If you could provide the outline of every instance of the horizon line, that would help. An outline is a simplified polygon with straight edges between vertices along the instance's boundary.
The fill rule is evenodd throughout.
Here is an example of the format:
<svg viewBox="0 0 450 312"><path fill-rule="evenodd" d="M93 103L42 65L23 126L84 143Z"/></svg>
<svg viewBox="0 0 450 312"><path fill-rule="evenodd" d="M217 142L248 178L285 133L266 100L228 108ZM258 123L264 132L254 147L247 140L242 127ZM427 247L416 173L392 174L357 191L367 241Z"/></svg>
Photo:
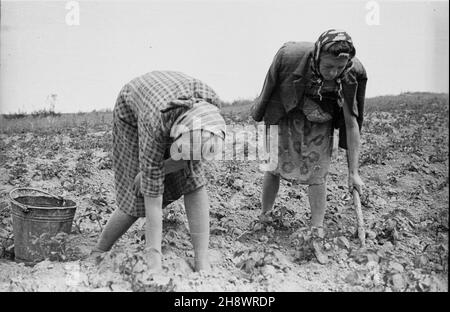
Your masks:
<svg viewBox="0 0 450 312"><path fill-rule="evenodd" d="M89 111L66 112L52 111L47 108L38 109L31 112L18 110L17 112L0 113L0 116L8 115L21 114L26 115L41 112L52 112L56 114L73 114L101 112L112 112L114 106L106 108L100 108ZM387 94L365 97L365 100L373 99L381 97L390 97L388 96L394 97L409 94L416 94L445 95L449 96L449 92L442 92L420 91L407 91L396 94ZM239 98L232 101L221 101L223 105L219 108L223 108L233 106L237 106L240 104L232 104L233 102L240 101L247 101L254 102L257 98L252 99L248 98Z"/></svg>

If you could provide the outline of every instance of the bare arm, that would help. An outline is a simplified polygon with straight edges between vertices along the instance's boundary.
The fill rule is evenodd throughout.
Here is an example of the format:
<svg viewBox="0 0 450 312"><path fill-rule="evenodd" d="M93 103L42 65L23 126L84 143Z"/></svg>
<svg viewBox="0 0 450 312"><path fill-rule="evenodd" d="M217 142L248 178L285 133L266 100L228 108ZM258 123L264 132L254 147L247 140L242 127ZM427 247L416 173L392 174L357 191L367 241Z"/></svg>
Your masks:
<svg viewBox="0 0 450 312"><path fill-rule="evenodd" d="M146 217L146 225L145 229L146 237L146 247L155 249L161 252L162 228L162 195L155 197L144 196L144 201Z"/></svg>
<svg viewBox="0 0 450 312"><path fill-rule="evenodd" d="M361 193L361 188L363 184L359 176L359 164L360 136L359 128L356 117L350 111L347 105L344 104L343 108L344 112L345 124L347 136L347 155L349 175L349 187L351 192L355 186L359 193Z"/></svg>

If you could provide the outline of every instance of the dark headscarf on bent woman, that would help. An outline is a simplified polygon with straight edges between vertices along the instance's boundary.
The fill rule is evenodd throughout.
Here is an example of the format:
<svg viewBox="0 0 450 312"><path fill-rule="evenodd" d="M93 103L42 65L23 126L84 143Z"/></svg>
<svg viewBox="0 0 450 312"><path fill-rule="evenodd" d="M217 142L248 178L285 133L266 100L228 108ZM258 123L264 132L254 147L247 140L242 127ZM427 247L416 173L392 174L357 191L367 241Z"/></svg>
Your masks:
<svg viewBox="0 0 450 312"><path fill-rule="evenodd" d="M322 97L321 92L324 83L324 79L321 74L319 69L320 57L325 47L327 50L335 43L344 41L350 44L351 50L349 53L342 53L338 56L346 57L348 58L348 62L345 68L339 76L335 80L339 87L338 93L341 100L343 99L342 92L342 82L341 80L345 75L351 68L353 64L352 60L356 53L356 49L353 45L353 41L348 33L342 30L331 29L326 31L321 34L316 42L314 48L313 57L311 60L312 77L313 83L318 85L318 90L317 92L320 98Z"/></svg>

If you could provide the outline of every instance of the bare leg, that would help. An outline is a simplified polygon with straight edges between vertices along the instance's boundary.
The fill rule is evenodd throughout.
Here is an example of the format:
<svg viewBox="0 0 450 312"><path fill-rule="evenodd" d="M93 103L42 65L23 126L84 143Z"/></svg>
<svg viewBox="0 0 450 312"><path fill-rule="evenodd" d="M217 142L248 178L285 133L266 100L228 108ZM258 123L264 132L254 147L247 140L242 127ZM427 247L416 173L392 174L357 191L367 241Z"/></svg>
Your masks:
<svg viewBox="0 0 450 312"><path fill-rule="evenodd" d="M119 209L116 209L112 214L105 227L95 248L97 252L102 252L109 251L113 245L131 226L138 218L129 215L123 212Z"/></svg>
<svg viewBox="0 0 450 312"><path fill-rule="evenodd" d="M318 185L310 185L308 189L308 194L311 210L311 233L312 237L310 243L314 254L319 263L325 264L329 261L328 256L324 253L323 248L323 239L324 237L323 224L326 207L326 184L325 183Z"/></svg>
<svg viewBox="0 0 450 312"><path fill-rule="evenodd" d="M272 209L279 189L280 177L273 174L269 172L266 172L264 176L263 186L262 199L262 214L266 213Z"/></svg>
<svg viewBox="0 0 450 312"><path fill-rule="evenodd" d="M162 232L162 210L163 196L161 195L156 197L152 197L144 196L145 209L146 221L145 227L146 247L146 259L149 266L149 270L155 272L160 272L162 269L162 256L161 252Z"/></svg>
<svg viewBox="0 0 450 312"><path fill-rule="evenodd" d="M209 199L205 188L203 187L184 195L185 208L188 220L192 242L193 244L195 256L195 271L208 270L210 266L208 258L209 232Z"/></svg>
<svg viewBox="0 0 450 312"><path fill-rule="evenodd" d="M310 185L308 189L308 193L309 201L311 209L311 225L314 227L322 227L323 225L324 218L326 207L326 184L324 183L319 185Z"/></svg>

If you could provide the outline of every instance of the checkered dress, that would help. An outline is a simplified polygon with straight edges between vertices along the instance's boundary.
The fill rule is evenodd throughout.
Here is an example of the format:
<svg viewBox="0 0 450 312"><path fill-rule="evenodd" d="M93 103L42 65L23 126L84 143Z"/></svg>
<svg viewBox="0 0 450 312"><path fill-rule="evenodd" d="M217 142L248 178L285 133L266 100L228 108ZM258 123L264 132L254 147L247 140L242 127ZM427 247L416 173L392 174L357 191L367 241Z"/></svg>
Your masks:
<svg viewBox="0 0 450 312"><path fill-rule="evenodd" d="M139 217L145 217L144 197L135 195L133 191L134 180L139 171L142 171L141 188L142 194L152 197L163 195L163 208L183 195L197 189L205 184L200 161L193 161L191 168L164 175L164 160L170 157L169 151L173 141L170 137L171 126L178 116L192 107L194 103L200 100L204 100L217 106L219 101L215 92L208 86L199 80L179 72L165 71L154 71L133 79L123 87L118 96L113 113L113 167L115 175L116 199L119 209L132 216Z"/></svg>

